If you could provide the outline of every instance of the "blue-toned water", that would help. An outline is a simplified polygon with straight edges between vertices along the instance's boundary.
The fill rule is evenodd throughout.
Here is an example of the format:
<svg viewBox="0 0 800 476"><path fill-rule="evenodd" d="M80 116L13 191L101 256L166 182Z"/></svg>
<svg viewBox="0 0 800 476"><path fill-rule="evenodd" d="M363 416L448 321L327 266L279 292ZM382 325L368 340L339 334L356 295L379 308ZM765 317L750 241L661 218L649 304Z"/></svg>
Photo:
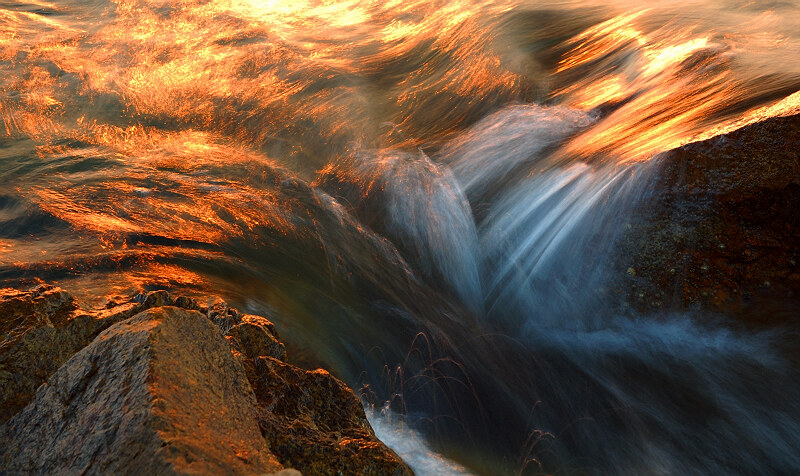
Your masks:
<svg viewBox="0 0 800 476"><path fill-rule="evenodd" d="M645 7L634 2L436 1L393 2L212 0L208 1L0 1L0 284L21 286L36 278L58 283L94 305L115 294L131 295L143 288L219 295L238 307L273 318L298 364L327 366L377 407L373 421L379 433L421 472L659 474L791 474L800 472L800 392L795 364L777 350L794 344L785 330L735 331L724 318L671 313L636 315L613 293L616 243L633 211L646 211L662 164L661 152L771 115L796 113L800 102L800 4L794 2L683 1Z"/></svg>

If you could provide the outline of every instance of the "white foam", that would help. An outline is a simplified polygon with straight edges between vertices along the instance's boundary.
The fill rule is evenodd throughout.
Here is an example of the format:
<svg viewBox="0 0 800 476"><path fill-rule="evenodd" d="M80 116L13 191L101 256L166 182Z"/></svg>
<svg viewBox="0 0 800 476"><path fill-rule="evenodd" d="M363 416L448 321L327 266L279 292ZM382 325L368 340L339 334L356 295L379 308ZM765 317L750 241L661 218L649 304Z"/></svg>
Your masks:
<svg viewBox="0 0 800 476"><path fill-rule="evenodd" d="M449 476L472 475L467 469L433 451L428 447L420 434L408 426L389 410L376 411L368 407L364 410L378 438L393 450L410 466L417 476Z"/></svg>

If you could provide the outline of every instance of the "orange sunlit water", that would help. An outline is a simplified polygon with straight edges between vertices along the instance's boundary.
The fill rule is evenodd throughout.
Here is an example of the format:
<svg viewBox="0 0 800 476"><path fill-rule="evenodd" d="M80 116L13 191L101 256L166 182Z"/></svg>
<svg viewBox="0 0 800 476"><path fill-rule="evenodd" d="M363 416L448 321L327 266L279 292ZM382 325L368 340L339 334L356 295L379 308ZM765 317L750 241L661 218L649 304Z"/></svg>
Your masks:
<svg viewBox="0 0 800 476"><path fill-rule="evenodd" d="M583 109L637 97L618 114L626 119L606 121L607 128L586 145L589 156L598 150L621 149L622 160L644 157L689 140L731 96L747 93L741 79L724 66L729 56L753 43L766 50L779 48L796 55L794 41L766 28L775 26L769 11L759 16L753 26L727 25L669 24L653 29L650 20L663 12L639 9L616 15L574 35L554 71L556 78L581 69L578 79L550 92L540 86L543 78L530 78L509 64L494 32L486 30L487 20L527 5L523 3L449 1L427 2L217 0L209 2L178 2L165 8L166 3L132 0L108 3L96 20L69 21L69 8L42 2L44 7L65 13L61 18L3 9L0 56L15 63L22 53L27 55L23 63L50 62L65 72L81 78L77 92L91 98L106 94L116 97L131 117L167 117L185 124L235 137L241 143L258 146L291 125L311 119L323 136L367 139L379 133L371 117L413 129L436 97L451 96L465 102L482 100L489 94L507 94L506 101L521 100L525 88L533 87L541 98L549 96ZM5 83L5 90L25 91L16 99L3 101L3 125L7 135L17 132L41 137L68 134L75 124L63 82L41 67L16 64L27 72ZM370 97L355 78L393 61L414 61L408 57L419 47L430 51L421 62L399 72L379 97ZM433 140L458 128L463 116L415 133L414 141ZM711 54L716 72L701 64L689 69L682 63L699 54ZM307 89L327 75L336 85L313 93ZM624 63L603 64L613 53L625 50L631 55ZM258 127L247 126L247 113L259 115ZM601 5L611 12L629 7L623 3ZM450 63L446 68L437 67L436 61L445 55ZM620 144L619 130L629 131L627 144ZM299 155L311 153L292 143ZM248 113L236 110L247 103Z"/></svg>
<svg viewBox="0 0 800 476"><path fill-rule="evenodd" d="M108 236L107 246L122 246L113 237L134 233L211 244L246 235L261 225L285 234L296 228L279 197L249 171L211 184L201 177L208 169L283 167L309 179L336 157L358 147L400 146L434 151L476 121L505 106L521 103L555 103L583 110L599 110L601 119L574 137L558 152L563 160L622 163L647 160L662 151L769 116L797 109L797 95L784 99L800 81L799 51L798 40L791 35L800 20L748 4L722 12L709 2L684 2L644 9L627 1L593 3L443 0L402 2L310 0L287 2L271 0L152 1L124 0L95 4L85 11L80 3L27 2L28 8L0 8L0 93L0 135L32 140L41 160L77 155L111 159L117 169L84 173L109 174L89 186L67 173L29 188L42 209L82 230ZM174 183L176 197L150 192L137 182ZM9 259L11 245L3 245L0 259ZM540 22L538 11L559 14ZM235 223L220 208L233 212Z"/></svg>
<svg viewBox="0 0 800 476"><path fill-rule="evenodd" d="M632 14L624 14L607 21L574 38L574 46L559 64L557 74L569 74L571 70L583 68L601 73L585 76L554 94L575 107L589 109L599 106L620 104L601 124L590 129L570 143L565 153L575 156L595 157L599 155L621 162L646 160L659 153L707 136L710 129L720 132L745 125L766 115L749 112L742 117L754 117L751 121L722 114L732 102L752 94L755 85L735 74L731 46L715 40L715 34L697 31L697 25L668 25L647 34L636 24L646 10ZM624 63L609 63L606 58L610 51L628 50L632 58ZM769 106L774 116L785 112L783 106Z"/></svg>

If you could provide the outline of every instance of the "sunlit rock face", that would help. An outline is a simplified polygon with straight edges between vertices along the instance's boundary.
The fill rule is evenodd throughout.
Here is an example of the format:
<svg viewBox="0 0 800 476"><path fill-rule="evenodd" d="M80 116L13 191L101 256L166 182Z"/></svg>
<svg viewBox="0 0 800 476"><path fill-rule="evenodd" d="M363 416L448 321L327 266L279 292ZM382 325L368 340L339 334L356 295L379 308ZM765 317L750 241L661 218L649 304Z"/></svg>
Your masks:
<svg viewBox="0 0 800 476"><path fill-rule="evenodd" d="M92 316L82 313L71 295L57 287L43 284L27 291L5 289L0 292L0 323L3 339L0 349L0 381L2 390L0 394L0 422L4 422L30 402L36 390L46 379L75 353L85 346L101 331L120 319L132 316L137 310L137 306L122 306L111 312L104 311Z"/></svg>
<svg viewBox="0 0 800 476"><path fill-rule="evenodd" d="M794 325L800 297L800 217L796 212L800 203L800 115L770 119L721 136L688 145L670 152L660 158L665 166L656 186L659 194L645 207L656 210L655 219L640 215L620 247L621 253L630 253L632 259L619 261L627 268L631 304L642 309L672 309L701 308L740 316L752 323L769 324L780 323Z"/></svg>
<svg viewBox="0 0 800 476"><path fill-rule="evenodd" d="M4 467L11 472L58 473L86 472L114 473L187 474L192 473L258 474L275 472L283 468L270 453L255 423L255 399L242 370L215 326L199 312L163 307L145 311L108 329L54 373L38 391L34 402L3 426Z"/></svg>
<svg viewBox="0 0 800 476"><path fill-rule="evenodd" d="M283 466L303 469L303 474L369 473L380 474L413 474L397 455L377 440L357 396L346 385L323 370L306 371L276 359L287 356L272 323L262 316L242 314L217 298L208 303L159 291L138 296L127 302L110 302L104 310L82 311L69 294L59 288L42 284L29 291L5 290L0 302L4 325L16 323L21 339L4 341L2 365L4 409L8 415L0 429L3 469L11 474L33 473L264 474L297 475L296 470L283 470ZM35 367L40 362L50 362L50 366Z"/></svg>

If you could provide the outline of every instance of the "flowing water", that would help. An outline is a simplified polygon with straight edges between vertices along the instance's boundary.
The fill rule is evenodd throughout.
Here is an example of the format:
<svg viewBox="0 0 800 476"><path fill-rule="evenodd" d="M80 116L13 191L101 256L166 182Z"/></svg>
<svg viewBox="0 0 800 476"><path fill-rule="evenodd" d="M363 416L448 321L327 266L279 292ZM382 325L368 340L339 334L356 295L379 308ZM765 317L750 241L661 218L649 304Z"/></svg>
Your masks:
<svg viewBox="0 0 800 476"><path fill-rule="evenodd" d="M161 287L220 296L239 307L275 319L297 363L327 366L377 406L372 419L378 432L420 472L661 474L800 473L800 394L796 366L778 351L790 337L779 329L744 333L693 315L634 315L613 298L614 244L633 209L646 206L665 150L770 116L796 113L800 107L800 2L678 1L644 6L629 1L305 0L111 0L0 1L0 283L15 286L38 278L59 283L87 301Z"/></svg>

